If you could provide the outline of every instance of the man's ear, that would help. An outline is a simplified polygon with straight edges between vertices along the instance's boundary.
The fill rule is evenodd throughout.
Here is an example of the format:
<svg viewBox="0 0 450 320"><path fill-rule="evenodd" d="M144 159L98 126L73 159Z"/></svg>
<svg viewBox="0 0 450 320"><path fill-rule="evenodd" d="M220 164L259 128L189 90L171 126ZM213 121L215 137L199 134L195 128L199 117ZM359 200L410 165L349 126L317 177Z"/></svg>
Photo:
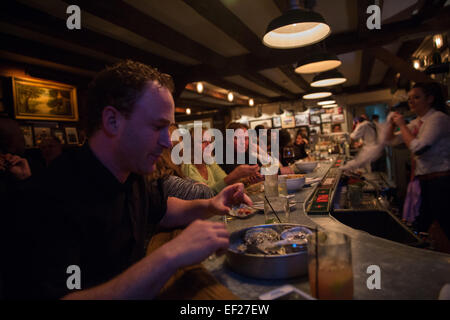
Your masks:
<svg viewBox="0 0 450 320"><path fill-rule="evenodd" d="M113 136L117 135L123 122L123 115L115 108L111 106L108 106L103 109L102 114L102 125L103 129L107 135Z"/></svg>

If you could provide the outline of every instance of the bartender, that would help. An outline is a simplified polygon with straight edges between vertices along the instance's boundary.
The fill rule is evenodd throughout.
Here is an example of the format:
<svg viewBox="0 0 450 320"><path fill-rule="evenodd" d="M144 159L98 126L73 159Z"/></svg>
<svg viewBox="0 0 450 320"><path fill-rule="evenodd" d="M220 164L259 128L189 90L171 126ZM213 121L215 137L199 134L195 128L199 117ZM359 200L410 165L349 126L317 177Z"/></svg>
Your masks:
<svg viewBox="0 0 450 320"><path fill-rule="evenodd" d="M429 238L433 239L437 250L450 253L450 202L447 198L450 194L450 118L440 84L432 83L416 83L408 95L408 104L410 108L418 117L407 125L402 115L398 113L394 114L391 129L392 134L396 126L400 129L400 133L395 137L391 136L393 144L404 142L412 152L412 164L414 177L420 182L421 203L418 216L416 220L418 230L431 233Z"/></svg>

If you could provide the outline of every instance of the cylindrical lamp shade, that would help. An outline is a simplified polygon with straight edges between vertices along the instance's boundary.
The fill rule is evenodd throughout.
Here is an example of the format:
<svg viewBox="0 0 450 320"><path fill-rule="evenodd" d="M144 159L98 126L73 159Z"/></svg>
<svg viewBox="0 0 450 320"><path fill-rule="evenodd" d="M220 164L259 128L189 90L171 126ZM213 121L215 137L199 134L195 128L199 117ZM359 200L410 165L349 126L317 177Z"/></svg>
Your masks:
<svg viewBox="0 0 450 320"><path fill-rule="evenodd" d="M304 58L299 61L295 70L296 73L305 74L317 73L327 71L338 67L343 63L336 57L338 56L325 52L318 52Z"/></svg>
<svg viewBox="0 0 450 320"><path fill-rule="evenodd" d="M332 92L327 92L323 91L325 92L316 92L305 94L303 97L303 99L319 99L331 96L332 94Z"/></svg>
<svg viewBox="0 0 450 320"><path fill-rule="evenodd" d="M332 99L326 99L328 100L323 100L318 102L317 104L321 106L332 104L335 104L336 102L336 100Z"/></svg>
<svg viewBox="0 0 450 320"><path fill-rule="evenodd" d="M302 47L316 43L324 39L330 34L331 30L329 26L321 15L315 12L298 9L292 9L271 21L268 26L265 34L263 38L263 44L271 48L286 49Z"/></svg>
<svg viewBox="0 0 450 320"><path fill-rule="evenodd" d="M341 84L347 81L347 80L341 73L336 70L331 70L329 71L323 72L319 74L314 77L312 82L310 85L313 87L326 87Z"/></svg>

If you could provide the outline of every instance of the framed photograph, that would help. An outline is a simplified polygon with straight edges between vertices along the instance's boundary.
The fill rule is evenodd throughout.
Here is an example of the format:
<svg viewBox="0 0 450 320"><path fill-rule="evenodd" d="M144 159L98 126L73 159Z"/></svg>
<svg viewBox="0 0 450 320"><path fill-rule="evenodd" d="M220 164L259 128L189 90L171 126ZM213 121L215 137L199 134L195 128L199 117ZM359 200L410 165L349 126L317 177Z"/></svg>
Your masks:
<svg viewBox="0 0 450 320"><path fill-rule="evenodd" d="M74 127L66 127L65 130L67 142L69 144L75 145L79 144L77 129Z"/></svg>
<svg viewBox="0 0 450 320"><path fill-rule="evenodd" d="M305 113L301 114L299 114L295 115L295 126L304 126L309 124L309 114Z"/></svg>
<svg viewBox="0 0 450 320"><path fill-rule="evenodd" d="M14 111L16 119L48 120L63 121L78 121L78 108L76 94L76 87L60 83L35 79L17 78L13 77L13 89Z"/></svg>
<svg viewBox="0 0 450 320"><path fill-rule="evenodd" d="M59 130L54 130L53 133L56 138L62 143L60 144L65 144L64 133L63 131L58 129Z"/></svg>
<svg viewBox="0 0 450 320"><path fill-rule="evenodd" d="M321 120L320 115L311 115L310 118L310 123L314 125L319 125L321 124Z"/></svg>
<svg viewBox="0 0 450 320"><path fill-rule="evenodd" d="M310 131L309 129L310 135L321 134L321 127L319 126L310 126Z"/></svg>
<svg viewBox="0 0 450 320"><path fill-rule="evenodd" d="M342 114L333 114L332 117L332 122L335 123L343 123L344 121L344 115Z"/></svg>
<svg viewBox="0 0 450 320"><path fill-rule="evenodd" d="M249 128L251 129L255 129L255 127L259 125L263 125L266 129L272 128L272 119L265 119L261 120L254 120L249 122Z"/></svg>
<svg viewBox="0 0 450 320"><path fill-rule="evenodd" d="M322 123L326 123L331 122L331 114L327 113L323 113L325 114L321 114L321 121Z"/></svg>
<svg viewBox="0 0 450 320"><path fill-rule="evenodd" d="M322 126L322 134L330 134L332 132L331 127L331 123L323 123Z"/></svg>
<svg viewBox="0 0 450 320"><path fill-rule="evenodd" d="M332 125L332 131L333 133L337 133L342 132L342 128L340 123L336 123Z"/></svg>
<svg viewBox="0 0 450 320"><path fill-rule="evenodd" d="M281 117L273 117L272 120L273 128L278 128L282 127Z"/></svg>
<svg viewBox="0 0 450 320"><path fill-rule="evenodd" d="M281 119L281 124L282 128L295 128L295 120L294 116L282 116Z"/></svg>
<svg viewBox="0 0 450 320"><path fill-rule="evenodd" d="M43 140L51 136L51 128L47 127L33 127L34 135L34 142L37 147L42 141Z"/></svg>
<svg viewBox="0 0 450 320"><path fill-rule="evenodd" d="M33 136L32 127L30 126L20 126L20 129L24 137L25 142L25 146L26 148L30 148L34 147L34 143Z"/></svg>

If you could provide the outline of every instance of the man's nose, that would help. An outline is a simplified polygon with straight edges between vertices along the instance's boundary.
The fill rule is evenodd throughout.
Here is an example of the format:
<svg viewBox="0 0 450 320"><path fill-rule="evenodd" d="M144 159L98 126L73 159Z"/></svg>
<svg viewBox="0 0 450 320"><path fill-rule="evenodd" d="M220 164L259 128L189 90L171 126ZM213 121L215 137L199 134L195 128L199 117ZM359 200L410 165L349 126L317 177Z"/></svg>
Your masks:
<svg viewBox="0 0 450 320"><path fill-rule="evenodd" d="M172 142L170 138L170 135L169 130L165 130L161 133L160 138L160 145L164 147L165 148L171 148L172 146Z"/></svg>

